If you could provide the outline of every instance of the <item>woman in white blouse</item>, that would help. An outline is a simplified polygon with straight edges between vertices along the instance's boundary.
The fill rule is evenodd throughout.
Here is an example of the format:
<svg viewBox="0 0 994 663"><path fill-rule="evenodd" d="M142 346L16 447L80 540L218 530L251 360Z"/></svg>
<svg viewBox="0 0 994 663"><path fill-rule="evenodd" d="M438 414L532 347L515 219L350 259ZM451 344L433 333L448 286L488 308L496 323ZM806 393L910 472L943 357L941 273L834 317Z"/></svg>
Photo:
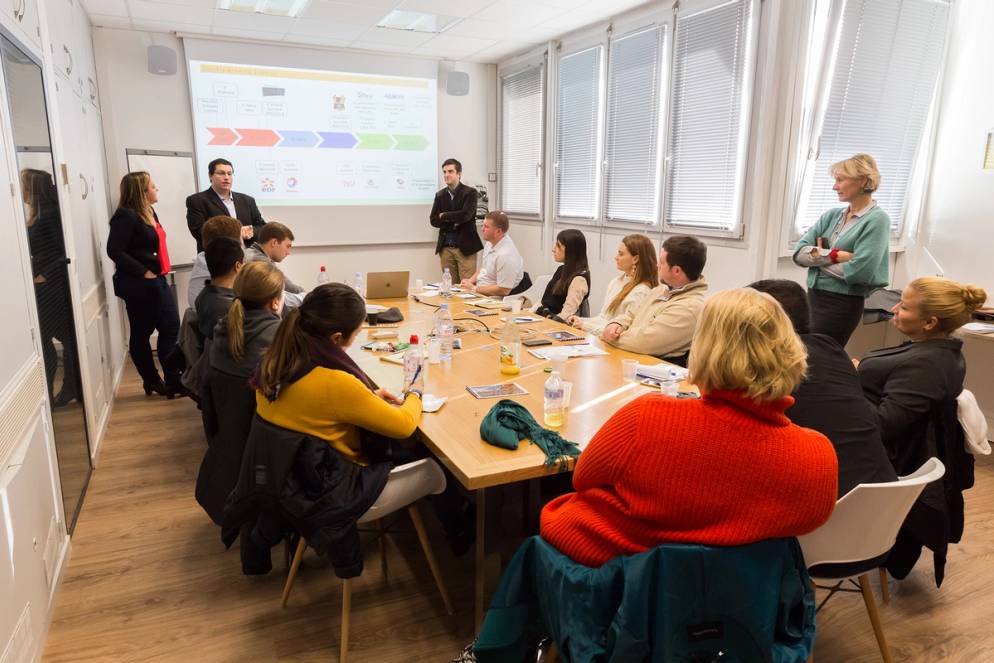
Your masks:
<svg viewBox="0 0 994 663"><path fill-rule="evenodd" d="M568 324L598 336L611 319L638 305L651 289L658 285L657 259L656 252L651 240L643 234L632 234L623 238L619 245L615 260L616 266L622 273L610 281L608 285L603 308L595 317L585 318L574 315L567 319Z"/></svg>

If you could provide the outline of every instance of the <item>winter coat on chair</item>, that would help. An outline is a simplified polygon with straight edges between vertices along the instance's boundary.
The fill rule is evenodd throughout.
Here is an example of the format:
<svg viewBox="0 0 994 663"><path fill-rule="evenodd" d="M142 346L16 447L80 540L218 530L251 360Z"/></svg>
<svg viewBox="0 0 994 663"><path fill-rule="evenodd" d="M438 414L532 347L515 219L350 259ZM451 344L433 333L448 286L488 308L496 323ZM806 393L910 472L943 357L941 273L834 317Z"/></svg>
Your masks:
<svg viewBox="0 0 994 663"><path fill-rule="evenodd" d="M385 486L391 467L387 462L360 466L345 459L323 440L273 425L255 415L246 445L237 486L228 499L222 525L222 539L229 548L237 537L243 524L255 524L250 538L255 546L272 546L280 541L284 533L293 531L301 535L320 554L329 554L337 576L343 578L357 577L362 571L362 558L356 521L377 499Z"/></svg>

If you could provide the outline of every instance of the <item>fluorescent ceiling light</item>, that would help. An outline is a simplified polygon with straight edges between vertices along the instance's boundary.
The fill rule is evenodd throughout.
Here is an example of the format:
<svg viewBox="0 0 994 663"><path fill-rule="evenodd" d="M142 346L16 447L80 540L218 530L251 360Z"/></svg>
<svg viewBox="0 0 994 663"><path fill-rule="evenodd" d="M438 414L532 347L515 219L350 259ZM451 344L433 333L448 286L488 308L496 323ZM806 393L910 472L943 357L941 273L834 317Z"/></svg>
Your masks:
<svg viewBox="0 0 994 663"><path fill-rule="evenodd" d="M440 33L458 21L457 17L446 16L413 11L393 10L386 15L377 25L377 27L426 33Z"/></svg>
<svg viewBox="0 0 994 663"><path fill-rule="evenodd" d="M218 0L217 9L249 13L258 13L267 15L295 17L299 16L308 5L311 0Z"/></svg>

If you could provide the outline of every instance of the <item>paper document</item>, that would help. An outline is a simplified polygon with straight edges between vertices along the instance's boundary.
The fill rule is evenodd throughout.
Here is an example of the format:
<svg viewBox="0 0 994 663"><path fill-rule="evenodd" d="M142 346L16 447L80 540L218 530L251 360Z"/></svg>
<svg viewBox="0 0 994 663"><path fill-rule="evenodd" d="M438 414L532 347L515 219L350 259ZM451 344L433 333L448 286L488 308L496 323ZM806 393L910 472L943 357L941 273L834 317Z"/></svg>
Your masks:
<svg viewBox="0 0 994 663"><path fill-rule="evenodd" d="M609 354L605 351L590 345L569 345L567 346L558 346L533 349L529 349L528 352L539 359L548 360L561 357L564 358L594 356L603 356Z"/></svg>

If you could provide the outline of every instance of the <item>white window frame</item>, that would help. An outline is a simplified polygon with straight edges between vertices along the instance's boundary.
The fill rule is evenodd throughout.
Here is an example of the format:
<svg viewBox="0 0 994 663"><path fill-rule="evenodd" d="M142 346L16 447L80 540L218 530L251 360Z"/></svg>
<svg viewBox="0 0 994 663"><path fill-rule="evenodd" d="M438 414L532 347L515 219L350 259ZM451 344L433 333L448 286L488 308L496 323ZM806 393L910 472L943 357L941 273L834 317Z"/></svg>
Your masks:
<svg viewBox="0 0 994 663"><path fill-rule="evenodd" d="M604 130L606 111L606 91L607 51L606 39L603 32L599 31L596 37L560 43L552 60L556 69L554 78L556 89L550 89L551 96L550 103L552 122L549 145L549 156L551 164L551 215L554 222L572 225L595 226L600 224L600 212L602 205L603 174L602 168L604 149ZM598 83L596 152L594 157L595 169L595 197L592 217L563 216L559 215L558 154L560 119L558 111L559 103L560 62L563 58L592 48L600 48Z"/></svg>
<svg viewBox="0 0 994 663"><path fill-rule="evenodd" d="M648 19L644 18L624 24L613 25L609 30L606 46L604 115L603 152L599 218L603 227L628 231L635 230L647 231L659 228L661 222L664 186L665 157L667 146L668 114L672 61L673 13L667 13ZM620 219L608 219L607 214L607 172L610 166L607 161L608 123L607 111L609 102L607 95L610 89L610 48L614 39L620 39L641 31L653 28L661 28L660 66L659 99L657 111L656 186L653 218L646 222Z"/></svg>
<svg viewBox="0 0 994 663"><path fill-rule="evenodd" d="M686 224L673 224L666 220L666 195L672 170L671 137L673 70L677 45L677 31L679 27L680 14L696 14L726 5L738 0L701 0L679 3L674 8L674 22L669 46L670 60L668 67L669 89L667 95L666 118L667 122L665 167L661 184L662 197L659 210L663 234L675 234L714 237L742 240L745 234L744 209L746 186L745 177L753 156L752 123L759 44L762 4L759 0L744 0L751 3L749 23L746 30L747 41L744 54L742 97L740 106L742 110L739 118L738 155L736 166L736 183L734 223L730 228L724 229Z"/></svg>
<svg viewBox="0 0 994 663"><path fill-rule="evenodd" d="M797 216L800 212L805 178L817 164L820 152L820 134L827 109L846 0L815 0L808 35L809 48L816 49L819 42L823 48L811 52L807 76L817 71L817 77L802 102L802 115L804 119L797 145L793 151L781 233L783 256L792 255L794 247L803 234L797 227ZM935 94L926 116L921 141L908 181L908 188L900 215L895 228L890 233L890 251L904 250L903 242L909 233L918 233L919 219L910 217L921 214L921 198L925 184L924 170L928 168L934 139L935 123L946 59L952 34L947 32L938 71ZM827 21L823 34L818 34L818 13L821 8ZM951 13L954 0L949 0Z"/></svg>
<svg viewBox="0 0 994 663"><path fill-rule="evenodd" d="M548 126L545 121L549 100L549 59L544 49L542 52L529 54L514 61L509 65L499 68L497 72L497 106L498 110L497 128L498 173L497 174L499 207L492 208L504 211L511 217L518 219L541 220L544 216L546 194L545 177L545 169L548 139ZM536 67L541 68L542 85L541 124L541 143L539 147L539 161L536 166L539 190L538 211L534 213L504 209L505 192L504 187L504 154L504 132L505 120L503 112L503 79Z"/></svg>

